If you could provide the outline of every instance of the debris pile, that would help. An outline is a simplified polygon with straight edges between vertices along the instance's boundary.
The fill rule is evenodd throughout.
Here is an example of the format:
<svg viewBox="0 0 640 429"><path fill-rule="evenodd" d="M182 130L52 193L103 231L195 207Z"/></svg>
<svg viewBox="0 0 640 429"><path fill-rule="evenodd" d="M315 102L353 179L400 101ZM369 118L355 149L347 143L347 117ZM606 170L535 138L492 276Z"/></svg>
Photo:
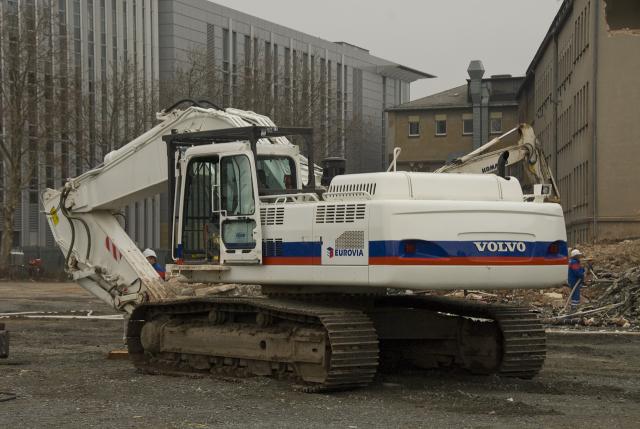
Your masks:
<svg viewBox="0 0 640 429"><path fill-rule="evenodd" d="M619 326L625 328L633 326L640 326L640 265L629 269L618 275L618 277L593 304L593 308L600 308L604 309L601 313L582 321L587 326L593 325L597 326L610 325Z"/></svg>
<svg viewBox="0 0 640 429"><path fill-rule="evenodd" d="M261 287L257 285L246 285L218 283L189 283L183 276L177 275L168 278L167 282L165 283L168 290L179 299L210 296L262 296Z"/></svg>
<svg viewBox="0 0 640 429"><path fill-rule="evenodd" d="M596 275L601 279L616 279L621 274L632 268L640 266L640 238L633 240L626 240L614 243L608 243L588 244L576 246L582 251L586 257L586 262L591 264Z"/></svg>

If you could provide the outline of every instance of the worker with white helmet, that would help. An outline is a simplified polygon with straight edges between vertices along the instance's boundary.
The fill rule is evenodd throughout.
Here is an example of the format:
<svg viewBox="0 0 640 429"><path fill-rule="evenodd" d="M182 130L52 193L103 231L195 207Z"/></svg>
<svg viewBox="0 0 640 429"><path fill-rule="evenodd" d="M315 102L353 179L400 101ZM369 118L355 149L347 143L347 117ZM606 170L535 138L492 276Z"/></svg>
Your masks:
<svg viewBox="0 0 640 429"><path fill-rule="evenodd" d="M147 258L148 261L160 276L163 279L165 279L166 272L164 267L158 263L156 253L152 249L148 248L143 251L143 255Z"/></svg>
<svg viewBox="0 0 640 429"><path fill-rule="evenodd" d="M575 310L580 303L581 295L581 289L585 280L585 269L581 263L582 252L579 250L574 248L570 254L568 274L568 286L571 291L571 309Z"/></svg>

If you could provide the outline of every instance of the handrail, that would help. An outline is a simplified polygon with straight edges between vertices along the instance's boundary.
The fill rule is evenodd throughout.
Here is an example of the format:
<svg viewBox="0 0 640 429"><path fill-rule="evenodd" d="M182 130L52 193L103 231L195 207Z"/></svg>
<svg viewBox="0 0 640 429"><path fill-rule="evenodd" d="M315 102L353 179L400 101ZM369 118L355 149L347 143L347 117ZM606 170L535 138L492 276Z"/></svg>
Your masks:
<svg viewBox="0 0 640 429"><path fill-rule="evenodd" d="M270 202L272 204L281 204L285 203L289 200L293 202L319 201L317 194L313 193L300 193L296 194L288 194L268 195L264 195L260 196L260 200L266 203ZM299 200L302 199L302 201Z"/></svg>
<svg viewBox="0 0 640 429"><path fill-rule="evenodd" d="M337 197L350 197L359 196L363 197L368 200L372 199L372 195L366 191L342 191L340 192L326 192L323 196L325 200L333 199Z"/></svg>
<svg viewBox="0 0 640 429"><path fill-rule="evenodd" d="M393 151L393 158L387 170L387 172L389 172L393 170L393 172L397 172L397 159L398 159L401 152L401 148L399 147L395 147Z"/></svg>

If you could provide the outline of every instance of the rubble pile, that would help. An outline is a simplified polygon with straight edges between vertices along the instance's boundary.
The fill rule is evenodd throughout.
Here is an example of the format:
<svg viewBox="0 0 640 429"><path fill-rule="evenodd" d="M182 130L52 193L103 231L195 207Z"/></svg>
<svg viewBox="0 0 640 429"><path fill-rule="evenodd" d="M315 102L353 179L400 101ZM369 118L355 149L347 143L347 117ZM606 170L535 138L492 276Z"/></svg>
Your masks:
<svg viewBox="0 0 640 429"><path fill-rule="evenodd" d="M178 275L169 277L165 283L170 294L180 299L210 296L262 296L261 287L257 285L226 284L222 283L189 283L183 276Z"/></svg>
<svg viewBox="0 0 640 429"><path fill-rule="evenodd" d="M640 265L629 269L618 275L618 277L592 305L595 309L602 308L606 309L601 313L582 322L587 325L614 325L623 327L640 326Z"/></svg>
<svg viewBox="0 0 640 429"><path fill-rule="evenodd" d="M640 238L633 240L625 240L620 242L610 243L587 244L576 246L586 255L586 261L592 265L593 270L600 279L615 279L621 274L632 268L640 266Z"/></svg>

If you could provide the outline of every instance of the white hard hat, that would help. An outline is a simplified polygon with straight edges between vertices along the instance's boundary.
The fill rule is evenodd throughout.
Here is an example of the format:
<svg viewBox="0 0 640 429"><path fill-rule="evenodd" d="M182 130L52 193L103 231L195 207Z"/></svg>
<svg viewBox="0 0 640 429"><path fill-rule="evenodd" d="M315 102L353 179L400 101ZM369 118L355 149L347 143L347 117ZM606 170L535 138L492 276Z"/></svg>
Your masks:
<svg viewBox="0 0 640 429"><path fill-rule="evenodd" d="M575 258L573 257L581 256L583 255L581 251L577 249L573 249L570 254L570 257Z"/></svg>
<svg viewBox="0 0 640 429"><path fill-rule="evenodd" d="M149 257L153 257L157 259L157 256L155 252L151 249L148 248L143 251L143 255L147 258Z"/></svg>

